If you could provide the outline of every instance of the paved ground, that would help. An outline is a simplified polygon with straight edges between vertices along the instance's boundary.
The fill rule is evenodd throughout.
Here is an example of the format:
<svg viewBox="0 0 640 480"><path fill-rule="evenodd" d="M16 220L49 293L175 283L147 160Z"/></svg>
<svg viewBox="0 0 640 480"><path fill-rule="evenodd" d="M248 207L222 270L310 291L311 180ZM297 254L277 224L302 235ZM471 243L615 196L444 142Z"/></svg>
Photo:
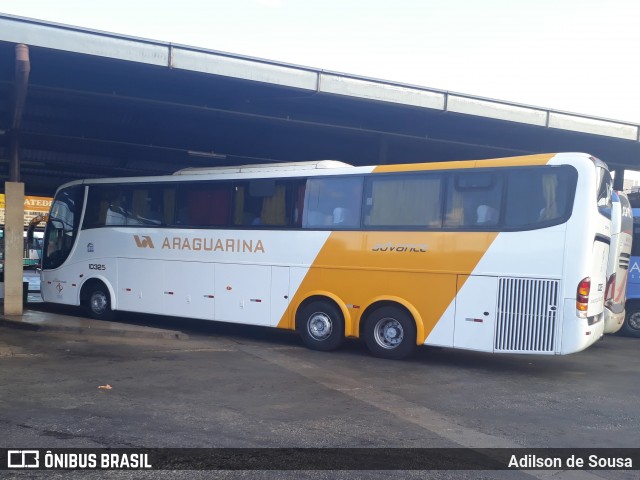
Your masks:
<svg viewBox="0 0 640 480"><path fill-rule="evenodd" d="M69 332L38 332L2 327L0 336L0 447L46 448L81 447L583 447L639 447L640 340L610 336L584 352L564 357L496 356L462 351L422 348L409 361L395 362L371 358L359 342L349 342L343 349L328 354L306 350L293 333L267 329L135 315L124 316L124 323L187 332L180 338L122 336ZM590 471L561 474L501 472L437 472L436 478L640 478L637 472ZM335 478L330 472L272 472L255 478ZM343 478L425 477L417 472L373 472L358 475L343 472ZM147 478L194 478L194 472L155 472ZM215 472L216 477L256 476L255 472ZM110 472L113 478L140 478L140 473ZM83 473L77 478L101 478L100 472ZM75 314L76 310L57 308L56 313ZM109 383L111 390L97 389Z"/></svg>

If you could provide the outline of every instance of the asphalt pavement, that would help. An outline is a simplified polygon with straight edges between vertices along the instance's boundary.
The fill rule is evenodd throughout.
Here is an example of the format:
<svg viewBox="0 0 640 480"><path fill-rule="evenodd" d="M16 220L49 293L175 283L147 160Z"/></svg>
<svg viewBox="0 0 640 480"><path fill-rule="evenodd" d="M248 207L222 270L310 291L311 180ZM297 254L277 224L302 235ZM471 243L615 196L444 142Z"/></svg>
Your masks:
<svg viewBox="0 0 640 480"><path fill-rule="evenodd" d="M528 447L623 448L640 446L640 418L637 414L637 400L640 396L640 340L609 335L584 352L563 357L498 355L424 347L406 362L372 358L360 342L350 340L337 352L325 353L307 350L295 333L265 328L141 315L122 315L119 322L101 322L85 319L77 309L30 304L23 319L4 318L0 325L0 446L5 448L236 447L430 447L505 448ZM431 472L429 478L639 478L638 472L594 471L545 476L551 472ZM263 472L259 478L396 478L399 472L341 472L304 472ZM221 478L255 476L257 472L207 472ZM139 478L140 472L107 472L116 478ZM175 472L166 478L195 478L197 472ZM101 472L80 472L83 478L101 478ZM401 477L426 478L418 472L402 472ZM149 478L160 478L168 472L153 472Z"/></svg>

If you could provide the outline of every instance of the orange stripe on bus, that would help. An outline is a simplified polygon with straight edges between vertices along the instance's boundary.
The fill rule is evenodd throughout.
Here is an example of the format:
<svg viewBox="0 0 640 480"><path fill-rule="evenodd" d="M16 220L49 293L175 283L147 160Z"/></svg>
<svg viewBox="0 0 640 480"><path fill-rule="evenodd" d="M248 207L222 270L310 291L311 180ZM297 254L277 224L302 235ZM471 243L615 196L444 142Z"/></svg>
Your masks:
<svg viewBox="0 0 640 480"><path fill-rule="evenodd" d="M533 155L482 160L458 161L425 163L390 165L382 165L374 168L373 173L407 172L414 171L428 171L445 170L466 169L488 167L501 167L539 165L545 165L557 154L539 154Z"/></svg>
<svg viewBox="0 0 640 480"><path fill-rule="evenodd" d="M299 305L310 296L324 292L339 303L345 318L345 332L347 336L359 337L359 321L364 311L375 301L386 299L403 304L416 318L418 329L417 343L422 344L457 294L457 280L459 275L467 275L471 273L497 236L498 232L333 232L321 249L294 296L277 327L295 329L295 313ZM381 251L379 245L401 246L392 250ZM348 304L359 305L361 309L348 309ZM410 249L410 245L427 247Z"/></svg>

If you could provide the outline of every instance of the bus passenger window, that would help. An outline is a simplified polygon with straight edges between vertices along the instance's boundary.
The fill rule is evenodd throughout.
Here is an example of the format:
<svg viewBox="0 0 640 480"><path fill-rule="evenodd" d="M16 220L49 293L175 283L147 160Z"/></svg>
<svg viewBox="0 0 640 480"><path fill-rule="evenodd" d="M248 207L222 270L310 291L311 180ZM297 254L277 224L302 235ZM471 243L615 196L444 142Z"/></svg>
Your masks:
<svg viewBox="0 0 640 480"><path fill-rule="evenodd" d="M264 197L259 219L260 224L270 226L282 226L286 225L286 189L284 184L276 185L275 190L271 196Z"/></svg>
<svg viewBox="0 0 640 480"><path fill-rule="evenodd" d="M106 225L117 226L126 225L127 218L126 207L127 201L125 193L121 188L115 188L111 186L97 185L90 185L86 210L83 223L83 228L89 228L102 227Z"/></svg>
<svg viewBox="0 0 640 480"><path fill-rule="evenodd" d="M566 217L570 206L570 197L575 187L575 172L565 167L543 167L515 170L508 172L508 179L504 222L506 227L533 227L541 223L553 222Z"/></svg>
<svg viewBox="0 0 640 480"><path fill-rule="evenodd" d="M492 172L470 172L451 175L450 179L446 204L444 227L493 227L499 224L502 199L502 176Z"/></svg>
<svg viewBox="0 0 640 480"><path fill-rule="evenodd" d="M306 184L302 183L294 186L294 197L293 220L292 222L293 226L300 227L302 226L302 222L304 209L304 203Z"/></svg>
<svg viewBox="0 0 640 480"><path fill-rule="evenodd" d="M123 202L118 199L109 202L105 218L105 225L127 225L127 220L126 209Z"/></svg>
<svg viewBox="0 0 640 480"><path fill-rule="evenodd" d="M599 185L597 202L597 206L600 213L609 218L611 218L612 199L611 201L613 187L613 181L610 172L600 166L598 169Z"/></svg>
<svg viewBox="0 0 640 480"><path fill-rule="evenodd" d="M234 202L234 225L241 226L257 226L262 224L261 216L263 197L259 196L252 196L249 191L246 184L235 187Z"/></svg>
<svg viewBox="0 0 640 480"><path fill-rule="evenodd" d="M440 228L442 224L441 213L441 205L442 179L441 175L425 174L412 174L414 175L373 176L368 178L365 191L366 204L365 217L365 225L373 227L403 227Z"/></svg>
<svg viewBox="0 0 640 480"><path fill-rule="evenodd" d="M269 226L282 227L287 225L288 221L287 212L291 209L287 207L287 184L283 182L277 182L271 179L259 179L235 186L234 213L234 225L243 226Z"/></svg>
<svg viewBox="0 0 640 480"><path fill-rule="evenodd" d="M162 191L159 186L149 185L138 185L131 188L131 211L127 220L127 225L161 225L163 214L162 211Z"/></svg>
<svg viewBox="0 0 640 480"><path fill-rule="evenodd" d="M175 224L176 220L176 185L167 185L162 187L162 205L163 207L161 211L162 216L161 221L164 225L171 225Z"/></svg>
<svg viewBox="0 0 640 480"><path fill-rule="evenodd" d="M360 217L362 198L362 187L363 179L359 177L342 177L340 178L313 178L308 180L307 184L303 215L303 228L358 228L360 224Z"/></svg>
<svg viewBox="0 0 640 480"><path fill-rule="evenodd" d="M219 182L200 182L196 183L181 184L177 187L175 195L175 223L180 226L191 227L208 227L227 226L230 222L232 191L232 186L227 183Z"/></svg>

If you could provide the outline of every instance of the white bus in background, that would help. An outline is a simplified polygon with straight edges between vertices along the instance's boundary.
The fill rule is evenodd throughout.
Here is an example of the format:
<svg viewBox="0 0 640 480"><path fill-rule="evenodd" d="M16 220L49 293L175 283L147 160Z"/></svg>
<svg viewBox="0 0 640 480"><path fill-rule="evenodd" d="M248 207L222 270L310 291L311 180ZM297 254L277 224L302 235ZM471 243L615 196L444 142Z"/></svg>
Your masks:
<svg viewBox="0 0 640 480"><path fill-rule="evenodd" d="M604 333L617 333L623 325L625 317L625 311L627 280L630 263L633 234L633 214L629 200L623 192L612 192L611 229L611 241L607 272L607 288L605 298L605 322Z"/></svg>
<svg viewBox="0 0 640 480"><path fill-rule="evenodd" d="M472 161L355 167L333 161L183 170L172 176L83 180L66 184L57 191L46 228L41 291L46 302L84 306L92 317L109 318L118 310L269 326L298 331L309 349L335 350L346 337L362 338L375 356L404 358L418 345L433 345L497 353L566 354L583 350L602 336L607 262L610 241L611 177L605 163L583 153L562 153Z"/></svg>

